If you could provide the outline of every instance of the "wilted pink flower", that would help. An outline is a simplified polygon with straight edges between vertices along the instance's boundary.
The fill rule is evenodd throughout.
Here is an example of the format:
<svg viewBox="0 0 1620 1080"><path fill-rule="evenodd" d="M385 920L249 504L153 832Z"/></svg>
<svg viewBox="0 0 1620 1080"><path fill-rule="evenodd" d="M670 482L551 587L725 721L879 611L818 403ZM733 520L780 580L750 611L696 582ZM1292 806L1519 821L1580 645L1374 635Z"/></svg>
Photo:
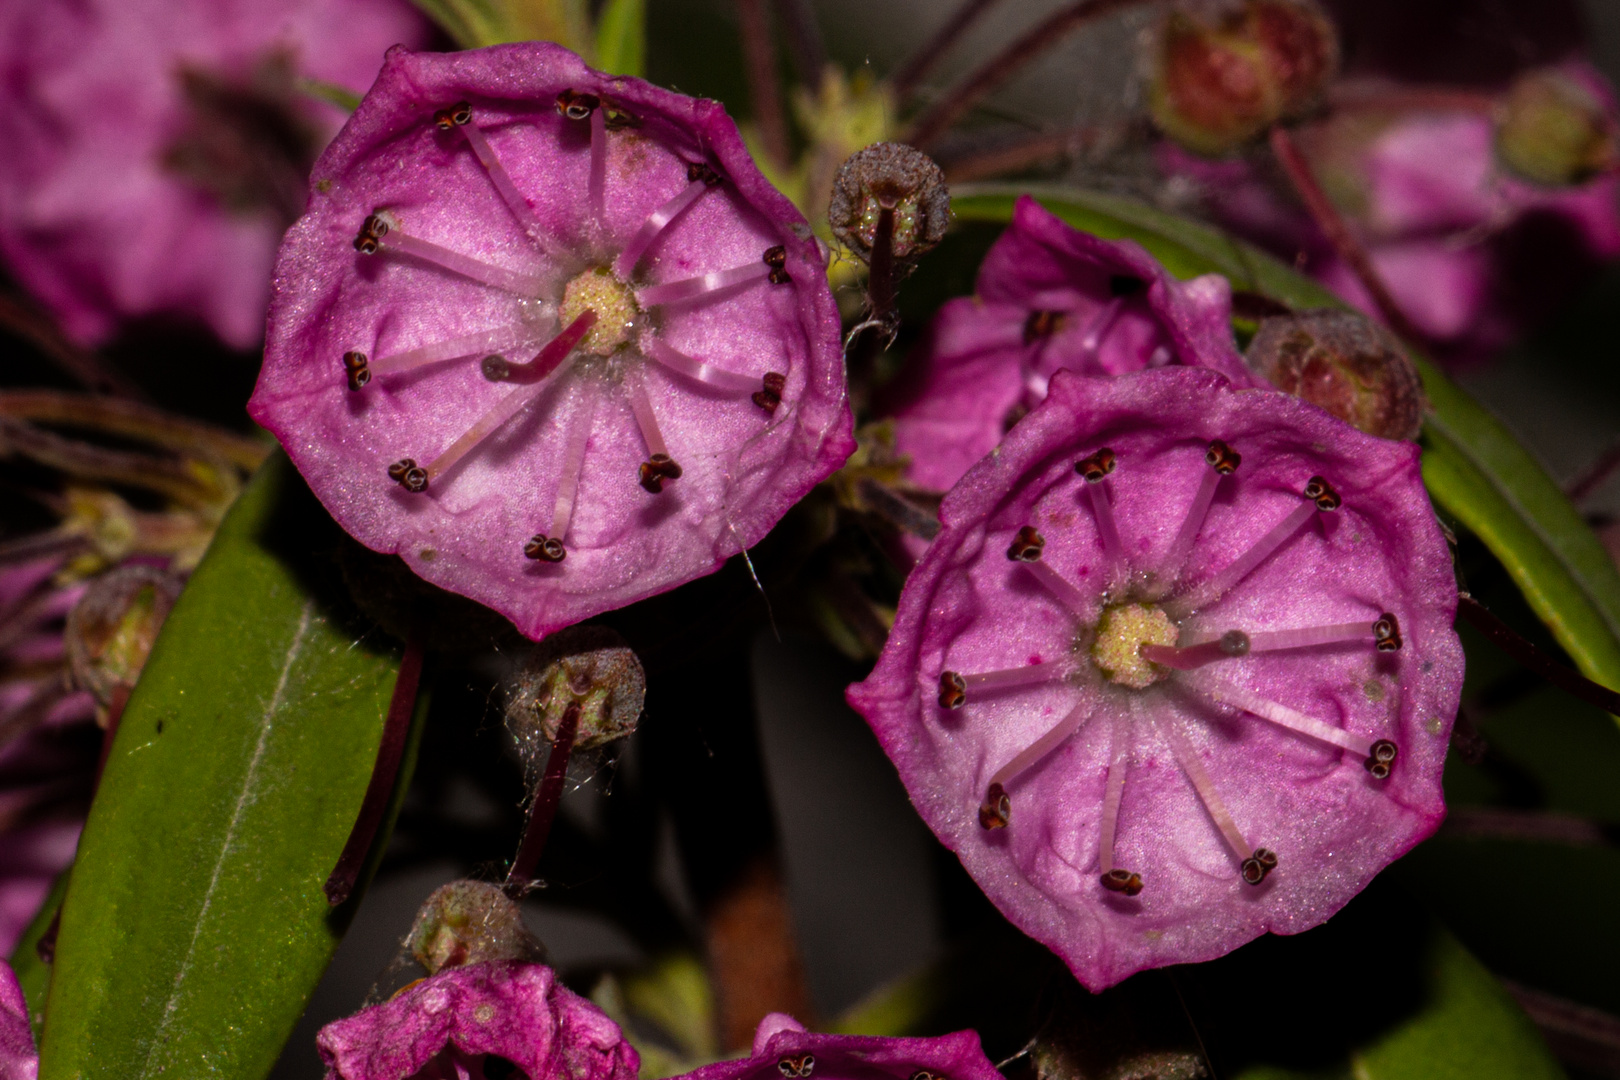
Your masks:
<svg viewBox="0 0 1620 1080"><path fill-rule="evenodd" d="M414 984L384 1003L323 1027L316 1041L331 1080L507 1080L516 1066L528 1080L635 1080L640 1059L615 1023L593 1004L559 984L552 970L540 964L504 961L450 968Z"/></svg>
<svg viewBox="0 0 1620 1080"><path fill-rule="evenodd" d="M427 25L403 0L84 0L78 3L0 4L0 128L8 151L0 161L0 245L11 273L55 313L71 336L88 344L107 337L126 318L173 312L204 321L232 346L251 347L261 336L276 242L302 204L307 165L343 119L340 110L311 96L301 81L310 78L357 91L369 84L390 44L425 42Z"/></svg>
<svg viewBox="0 0 1620 1080"><path fill-rule="evenodd" d="M421 577L498 609L533 637L701 576L756 540L852 450L835 308L820 252L804 219L759 174L722 106L590 70L572 52L531 42L443 56L395 50L351 123L317 163L311 208L290 233L280 258L264 368L249 411L276 434L323 503L350 533L373 549L399 553Z"/></svg>
<svg viewBox="0 0 1620 1080"><path fill-rule="evenodd" d="M937 1080L999 1080L1001 1075L984 1055L977 1032L966 1030L932 1038L899 1038L811 1033L789 1015L771 1012L757 1026L750 1057L714 1063L687 1074L679 1080L799 1080Z"/></svg>
<svg viewBox="0 0 1620 1080"><path fill-rule="evenodd" d="M1241 385L1265 385L1250 373L1235 348L1231 328L1231 293L1226 278L1213 274L1180 283L1133 241L1110 242L1072 228L1027 195L1018 200L1011 224L986 254L977 278L976 295L949 301L939 312L900 392L904 395L895 410L896 451L911 456L910 481L944 492L999 441L1013 422L1044 399L1051 375L1061 368L1084 374L1113 375L1179 363L1215 369Z"/></svg>
<svg viewBox="0 0 1620 1080"><path fill-rule="evenodd" d="M0 1080L35 1080L38 1072L38 1055L34 1045L26 1001L14 972L7 964L0 962Z"/></svg>
<svg viewBox="0 0 1620 1080"><path fill-rule="evenodd" d="M1451 627L1457 595L1448 551L1421 483L1416 446L1374 438L1282 392L1237 389L1213 372L1179 368L1107 379L1054 375L1048 397L944 499L941 532L907 582L887 645L872 675L848 696L873 727L925 819L1011 921L1062 956L1082 982L1096 991L1144 968L1216 957L1264 932L1294 933L1323 922L1387 864L1435 829L1444 813L1439 777L1462 682L1463 656Z"/></svg>

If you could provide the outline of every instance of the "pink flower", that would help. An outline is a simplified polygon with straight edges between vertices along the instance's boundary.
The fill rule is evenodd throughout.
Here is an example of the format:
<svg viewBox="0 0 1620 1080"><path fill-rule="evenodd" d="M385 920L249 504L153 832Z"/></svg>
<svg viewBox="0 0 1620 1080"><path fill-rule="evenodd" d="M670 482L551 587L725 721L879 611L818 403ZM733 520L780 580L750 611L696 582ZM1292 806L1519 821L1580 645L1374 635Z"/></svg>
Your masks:
<svg viewBox="0 0 1620 1080"><path fill-rule="evenodd" d="M593 71L563 48L534 42L449 55L391 52L375 87L316 167L311 209L289 233L279 264L264 366L249 412L277 435L321 501L353 536L376 550L399 553L423 578L496 608L533 637L705 575L762 535L853 449L834 303L820 252L804 219L755 169L733 124L719 105Z"/></svg>
<svg viewBox="0 0 1620 1080"><path fill-rule="evenodd" d="M0 1080L35 1080L38 1073L38 1055L34 1045L26 1001L16 977L10 966L0 962Z"/></svg>
<svg viewBox="0 0 1620 1080"><path fill-rule="evenodd" d="M1421 483L1416 446L1371 437L1280 391L1237 389L1216 373L1178 368L1105 379L1056 374L1046 399L944 499L941 532L907 582L887 645L872 675L847 695L872 726L924 818L1012 922L1057 952L1094 991L1147 967L1213 958L1265 932L1294 933L1323 922L1386 865L1435 829L1444 813L1439 776L1461 686L1464 659L1452 626L1457 594L1448 551Z"/></svg>
<svg viewBox="0 0 1620 1080"><path fill-rule="evenodd" d="M986 254L978 275L975 296L950 301L939 311L902 390L904 397L896 409L896 450L911 457L910 480L923 487L946 491L977 461L997 445L1013 422L1044 399L1052 373L1064 368L1082 374L1113 375L1177 363L1213 368L1241 385L1262 385L1237 354L1230 327L1230 286L1219 274L1180 283L1133 241L1110 242L1074 229L1026 195L1017 202L1012 223Z"/></svg>
<svg viewBox="0 0 1620 1080"><path fill-rule="evenodd" d="M85 0L77 3L8 3L0 7L0 81L5 99L0 122L7 151L0 163L0 245L12 274L55 313L71 336L88 344L107 338L125 318L176 313L204 321L232 346L251 347L261 336L273 255L278 238L301 205L308 163L341 122L341 110L310 97L298 81L306 77L357 89L369 84L388 45L426 40L426 23L400 0Z"/></svg>
<svg viewBox="0 0 1620 1080"><path fill-rule="evenodd" d="M635 1080L640 1060L616 1024L597 1007L560 985L551 969L539 964L504 961L450 968L408 987L386 1002L324 1027L316 1040L330 1080L501 1080L513 1076L513 1065L529 1080Z"/></svg>
<svg viewBox="0 0 1620 1080"><path fill-rule="evenodd" d="M977 1032L969 1030L931 1038L894 1038L810 1033L789 1015L773 1012L759 1022L750 1057L712 1064L685 1075L678 1080L803 1080L938 1080L1000 1080L1001 1075L984 1055Z"/></svg>

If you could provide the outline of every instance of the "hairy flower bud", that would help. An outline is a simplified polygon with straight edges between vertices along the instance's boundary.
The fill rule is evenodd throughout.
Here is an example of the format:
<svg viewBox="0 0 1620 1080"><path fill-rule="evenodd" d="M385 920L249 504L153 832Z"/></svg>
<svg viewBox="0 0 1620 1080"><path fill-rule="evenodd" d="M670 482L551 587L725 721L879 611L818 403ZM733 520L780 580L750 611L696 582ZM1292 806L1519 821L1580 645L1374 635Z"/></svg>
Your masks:
<svg viewBox="0 0 1620 1080"><path fill-rule="evenodd" d="M1495 147L1499 160L1511 171L1536 183L1551 186L1579 184L1620 164L1617 125L1600 91L1576 68L1538 68L1525 72L1511 86L1496 116Z"/></svg>
<svg viewBox="0 0 1620 1080"><path fill-rule="evenodd" d="M1233 150L1277 121L1296 114L1306 108L1338 68L1338 42L1332 25L1313 4L1300 0L1245 0L1196 11L1183 6L1168 13L1153 40L1148 107L1157 125L1176 142L1198 153L1217 156Z"/></svg>
<svg viewBox="0 0 1620 1080"><path fill-rule="evenodd" d="M645 675L639 659L614 630L599 626L572 627L547 638L540 644L518 674L506 710L508 725L527 768L536 775L546 756L546 747L556 741L564 713L577 706L578 716L572 749L584 750L602 746L632 734L641 715L645 694Z"/></svg>
<svg viewBox="0 0 1620 1080"><path fill-rule="evenodd" d="M74 684L94 695L98 706L98 720L104 725L116 694L133 689L161 627L181 590L181 578L153 567L135 565L118 568L96 579L86 590L67 617L64 641Z"/></svg>
<svg viewBox="0 0 1620 1080"><path fill-rule="evenodd" d="M1251 366L1283 391L1309 401L1370 434L1389 439L1412 440L1420 432L1426 403L1417 369L1403 348L1388 332L1360 314L1343 310L1326 309L1265 318L1245 354Z"/></svg>
<svg viewBox="0 0 1620 1080"><path fill-rule="evenodd" d="M951 219L949 196L942 170L929 156L905 144L884 142L869 146L848 157L836 175L829 211L829 222L837 239L863 261L870 261L882 211L893 211L892 247L896 263L906 264L935 246L943 237Z"/></svg>
<svg viewBox="0 0 1620 1080"><path fill-rule="evenodd" d="M419 909L406 943L412 955L431 976L445 969L493 961L514 961L537 962L544 958L544 947L523 923L519 906L496 885L472 880L457 880L437 888Z"/></svg>

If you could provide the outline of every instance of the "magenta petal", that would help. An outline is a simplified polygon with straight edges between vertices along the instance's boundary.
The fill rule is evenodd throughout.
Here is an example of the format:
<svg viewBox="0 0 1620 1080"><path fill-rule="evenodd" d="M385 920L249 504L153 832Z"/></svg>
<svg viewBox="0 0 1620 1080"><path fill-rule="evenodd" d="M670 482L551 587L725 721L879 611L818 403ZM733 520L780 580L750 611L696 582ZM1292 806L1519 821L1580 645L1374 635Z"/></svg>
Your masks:
<svg viewBox="0 0 1620 1080"><path fill-rule="evenodd" d="M38 1072L38 1056L34 1045L26 1001L15 974L8 965L0 964L0 1036L0 1080L36 1080Z"/></svg>
<svg viewBox="0 0 1620 1080"><path fill-rule="evenodd" d="M919 485L945 491L976 461L995 446L1016 417L1039 403L1054 372L1065 369L1083 374L1110 375L1175 364L1211 367L1241 385L1261 385L1237 353L1230 328L1231 294L1226 279L1212 275L1180 283L1133 241L1109 242L1072 228L1027 195L1018 200L1011 224L987 254L978 274L976 297L952 301L941 309L909 372L896 411L896 448L912 458L911 480Z"/></svg>
<svg viewBox="0 0 1620 1080"><path fill-rule="evenodd" d="M945 497L941 532L907 581L888 643L872 675L847 694L887 751L923 817L1012 923L1058 952L1085 985L1097 991L1143 968L1214 958L1264 932L1294 933L1322 923L1385 866L1435 829L1444 814L1439 778L1462 683L1463 655L1452 628L1457 592L1448 551L1421 483L1416 446L1369 437L1303 401L1276 392L1236 388L1214 372L1177 368L1112 378L1055 375L1047 398ZM1107 676L1100 645L1133 610L1146 626L1174 626L1182 644L1324 626L1345 640L1220 657L1193 671L1154 668L1129 648L1146 686ZM999 673L1056 661L1074 666L1073 675L967 691L965 705L944 708L941 673ZM1166 738L1179 731L1250 851L1237 852ZM1269 722L1230 701L1286 706L1361 752ZM1198 598L1258 541L1291 520L1279 543L1222 595ZM1118 746L1123 769L1113 853L1103 850L1110 768ZM1214 495L1183 561L1170 558L1206 478ZM990 781L1054 729L1053 745L1005 778L1006 805L991 799ZM1244 883L1242 857L1274 851L1278 866L1257 887ZM1108 447L1114 470L1092 486L1074 467ZM1373 625L1386 611L1398 616L1398 650L1377 650ZM1377 740L1393 741L1399 755L1385 780L1369 771ZM1138 896L1102 887L1109 868L1141 874ZM1212 471L1213 439L1242 455L1234 475ZM1037 566L1009 560L1035 543L1017 534L1028 525L1044 540ZM1119 539L1114 558L1097 507L1101 495ZM1302 495L1312 477L1326 477L1343 505L1323 493Z"/></svg>
<svg viewBox="0 0 1620 1080"><path fill-rule="evenodd" d="M807 1080L812 1076L817 1080L914 1080L920 1072L945 1080L1000 1080L1001 1075L984 1055L977 1032L968 1030L931 1038L897 1038L833 1035L808 1032L790 1016L776 1012L765 1017L757 1028L750 1057L711 1064L685 1075L678 1080Z"/></svg>
<svg viewBox="0 0 1620 1080"><path fill-rule="evenodd" d="M820 250L800 214L759 173L722 106L592 70L554 44L527 43L446 55L395 50L353 119L316 165L310 209L288 234L278 268L263 370L249 412L277 436L317 495L346 531L377 551L399 553L424 579L486 603L534 637L702 576L763 536L793 504L844 461L853 446L834 303ZM433 474L431 462L522 384L486 380L479 361L491 351L523 364L576 317L559 311L572 283L642 300L591 331L619 338L547 359L561 364L528 405L415 495L390 482L388 466L408 457ZM355 234L376 210L386 210L401 233L483 261L506 285L493 286L407 255L356 254ZM386 358L487 333L511 337L504 346L449 346L443 361L385 372ZM484 138L526 208L515 211L468 143ZM560 114L557 97L571 92L610 103L578 120ZM350 390L343 357L353 351L380 365L370 382ZM437 126L434 112L470 102L469 137ZM643 464L660 452L672 457L679 478L646 481ZM530 537L563 541L560 562L524 556ZM619 252L637 248L644 224L659 230L633 268L616 266ZM713 291L675 302L670 295L706 274ZM679 198L707 175L716 180L688 203ZM595 191L603 191L603 220L595 218Z"/></svg>
<svg viewBox="0 0 1620 1080"><path fill-rule="evenodd" d="M536 964L501 962L450 969L406 989L387 1002L325 1026L316 1040L330 1080L407 1080L442 1052L469 1058L493 1054L518 1066L532 1080L635 1080L640 1060L615 1023L595 1006L559 984L552 969Z"/></svg>

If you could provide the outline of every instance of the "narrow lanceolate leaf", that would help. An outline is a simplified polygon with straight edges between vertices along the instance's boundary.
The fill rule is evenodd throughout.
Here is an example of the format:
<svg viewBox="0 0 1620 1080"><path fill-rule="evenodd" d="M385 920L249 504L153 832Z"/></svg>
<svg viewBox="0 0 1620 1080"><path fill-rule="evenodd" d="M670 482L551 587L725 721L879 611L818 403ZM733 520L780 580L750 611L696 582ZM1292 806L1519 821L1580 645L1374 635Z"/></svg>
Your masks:
<svg viewBox="0 0 1620 1080"><path fill-rule="evenodd" d="M1507 569L1535 611L1589 679L1620 688L1620 571L1556 483L1504 426L1433 365L1418 360L1433 412L1424 427L1424 477L1432 497L1441 509L1478 535ZM1261 294L1296 308L1344 306L1331 292L1269 256L1206 225L1187 221L1121 197L1052 186L960 185L953 194L953 208L959 221L1008 221L1018 195L1029 194L1072 225L1106 238L1136 240L1180 278L1218 271L1237 289Z"/></svg>
<svg viewBox="0 0 1620 1080"><path fill-rule="evenodd" d="M601 11L596 28L596 67L612 74L640 77L644 74L645 56L645 0L607 0Z"/></svg>
<svg viewBox="0 0 1620 1080"><path fill-rule="evenodd" d="M260 1077L268 1074L338 942L353 906L331 911L321 888L353 824L375 756L397 661L390 648L351 616L331 560L340 537L279 452L265 465L230 512L163 629L123 718L84 831L65 899L47 1000L41 1078Z"/></svg>

